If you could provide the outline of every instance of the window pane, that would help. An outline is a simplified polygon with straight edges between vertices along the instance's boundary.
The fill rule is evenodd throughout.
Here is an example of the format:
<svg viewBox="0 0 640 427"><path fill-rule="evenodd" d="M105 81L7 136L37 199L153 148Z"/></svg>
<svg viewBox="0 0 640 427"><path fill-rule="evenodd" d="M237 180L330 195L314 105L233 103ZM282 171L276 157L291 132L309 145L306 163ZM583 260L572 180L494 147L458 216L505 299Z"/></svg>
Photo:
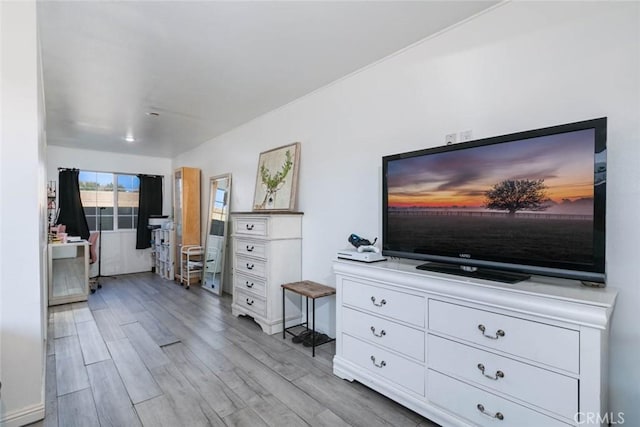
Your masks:
<svg viewBox="0 0 640 427"><path fill-rule="evenodd" d="M126 215L133 215L133 208L131 207L125 207L119 206L118 209L118 214L119 216Z"/></svg>
<svg viewBox="0 0 640 427"><path fill-rule="evenodd" d="M112 215L114 204L114 179L113 174L109 173L94 172L88 171L80 171L79 176L79 183L82 203L85 210L85 215L99 215L98 207L107 207L102 211L102 215ZM89 226L90 230L96 230L92 226L97 227L96 219L94 218ZM103 229L105 229L105 222L103 222ZM112 220L110 229L113 229ZM87 218L88 223L91 221Z"/></svg>
<svg viewBox="0 0 640 427"><path fill-rule="evenodd" d="M140 181L136 175L106 173L102 172L80 171L79 180L82 202L89 227L93 231L100 227L100 215L102 219L102 230L114 230L115 227L125 229L135 229L137 224L137 217Z"/></svg>
<svg viewBox="0 0 640 427"><path fill-rule="evenodd" d="M114 229L113 226L113 217L111 216L107 216L103 215L102 218L102 230L105 231L105 230L109 231Z"/></svg>
<svg viewBox="0 0 640 427"><path fill-rule="evenodd" d="M118 216L118 228L121 229L131 229L133 228L133 224L132 217L130 216Z"/></svg>
<svg viewBox="0 0 640 427"><path fill-rule="evenodd" d="M87 215L86 217L88 225L90 231L96 231L97 229L97 218L94 216Z"/></svg>

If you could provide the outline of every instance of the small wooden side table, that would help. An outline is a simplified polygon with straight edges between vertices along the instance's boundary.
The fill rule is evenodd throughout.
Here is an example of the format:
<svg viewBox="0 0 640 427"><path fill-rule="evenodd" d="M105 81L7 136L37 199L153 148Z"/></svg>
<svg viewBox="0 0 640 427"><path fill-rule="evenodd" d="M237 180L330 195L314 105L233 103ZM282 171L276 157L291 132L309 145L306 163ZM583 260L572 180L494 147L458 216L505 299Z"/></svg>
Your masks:
<svg viewBox="0 0 640 427"><path fill-rule="evenodd" d="M313 312L312 325L312 357L315 357L316 338L315 327L315 300L319 298L336 294L335 288L324 285L311 281L305 280L281 285L282 289L282 296L283 302L282 306L283 316L283 339L286 339L286 333L288 333L295 336L296 334L288 330L300 326L305 326L308 331L309 327L309 298L312 299ZM306 297L306 322L288 327L284 324L285 314L285 293L287 290ZM336 338L323 342L323 344L328 342L335 341Z"/></svg>

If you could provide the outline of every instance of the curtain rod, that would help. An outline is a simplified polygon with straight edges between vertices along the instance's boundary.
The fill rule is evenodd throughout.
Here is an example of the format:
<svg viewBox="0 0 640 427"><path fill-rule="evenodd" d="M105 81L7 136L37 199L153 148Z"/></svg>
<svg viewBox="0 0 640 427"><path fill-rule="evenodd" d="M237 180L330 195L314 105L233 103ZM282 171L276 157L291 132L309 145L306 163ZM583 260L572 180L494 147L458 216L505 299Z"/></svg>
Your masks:
<svg viewBox="0 0 640 427"><path fill-rule="evenodd" d="M80 169L74 168L68 168L60 167L59 166L58 171L77 171Z"/></svg>
<svg viewBox="0 0 640 427"><path fill-rule="evenodd" d="M164 178L164 176L162 175L155 175L141 174L137 174L138 177L145 177L160 178Z"/></svg>

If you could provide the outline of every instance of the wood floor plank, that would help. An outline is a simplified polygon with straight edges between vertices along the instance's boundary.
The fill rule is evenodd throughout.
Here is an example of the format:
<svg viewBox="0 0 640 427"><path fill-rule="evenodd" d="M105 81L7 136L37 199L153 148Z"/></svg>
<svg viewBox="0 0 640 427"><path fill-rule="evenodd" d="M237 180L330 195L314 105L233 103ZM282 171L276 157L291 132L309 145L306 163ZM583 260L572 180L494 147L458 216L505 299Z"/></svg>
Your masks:
<svg viewBox="0 0 640 427"><path fill-rule="evenodd" d="M90 309L90 310L95 311L104 309L108 308L107 304L106 303L99 292L93 294L89 294L88 299L88 305Z"/></svg>
<svg viewBox="0 0 640 427"><path fill-rule="evenodd" d="M224 337L244 350L289 381L292 381L306 374L306 373L300 366L283 359L278 358L278 353L268 352L268 349L258 343L246 334L243 334L233 328L228 328L224 333Z"/></svg>
<svg viewBox="0 0 640 427"><path fill-rule="evenodd" d="M351 425L356 426L386 426L390 425L408 427L417 425L416 421L405 416L401 413L390 413L380 410L373 405L369 405L366 399L358 399L357 393L353 391L349 384L335 377L319 377L309 374L293 382L302 390L305 390L316 401L325 407L329 408L337 415Z"/></svg>
<svg viewBox="0 0 640 427"><path fill-rule="evenodd" d="M147 310L134 313L134 316L160 348L161 347L176 343L180 341L176 336L163 326L162 323L152 316Z"/></svg>
<svg viewBox="0 0 640 427"><path fill-rule="evenodd" d="M126 426L135 427L141 425L140 421L127 394L126 389L112 360L95 363L87 367L88 374L101 427L112 426Z"/></svg>
<svg viewBox="0 0 640 427"><path fill-rule="evenodd" d="M272 395L266 395L256 402L252 403L251 407L267 425L274 426L301 427L309 426L309 425L283 403Z"/></svg>
<svg viewBox="0 0 640 427"><path fill-rule="evenodd" d="M351 424L346 423L343 419L339 417L330 410L326 408L326 410L317 415L315 419L311 420L310 425L314 427L347 427Z"/></svg>
<svg viewBox="0 0 640 427"><path fill-rule="evenodd" d="M73 317L73 313L71 305L65 305L57 306L54 312L54 338L60 338L77 334L75 324Z"/></svg>
<svg viewBox="0 0 640 427"><path fill-rule="evenodd" d="M103 339L94 320L77 323L76 327L85 365L90 365L90 364L110 359L111 357Z"/></svg>
<svg viewBox="0 0 640 427"><path fill-rule="evenodd" d="M58 427L58 411L56 377L56 364L54 355L47 356L46 366L45 389L45 419L42 426L49 427Z"/></svg>
<svg viewBox="0 0 640 427"><path fill-rule="evenodd" d="M134 322L121 326L126 335L143 362L149 369L170 363L168 358L161 349L138 322Z"/></svg>
<svg viewBox="0 0 640 427"><path fill-rule="evenodd" d="M59 425L66 427L100 427L96 409L90 387L82 390L67 394L58 398L58 409Z"/></svg>
<svg viewBox="0 0 640 427"><path fill-rule="evenodd" d="M53 313L49 312L48 318L47 331L47 356L55 355L55 335L54 330L55 326Z"/></svg>
<svg viewBox="0 0 640 427"><path fill-rule="evenodd" d="M225 426L224 422L209 405L174 364L168 364L151 369L153 377L160 386L170 405L173 412L177 415L180 425L187 426Z"/></svg>
<svg viewBox="0 0 640 427"><path fill-rule="evenodd" d="M77 336L70 336L55 339L56 373L56 384L58 396L78 391L89 387L88 379L83 359L81 347Z"/></svg>
<svg viewBox="0 0 640 427"><path fill-rule="evenodd" d="M81 302L77 303L72 304L73 315L75 323L79 323L88 321L93 320L93 315L92 317L91 311L87 302Z"/></svg>
<svg viewBox="0 0 640 427"><path fill-rule="evenodd" d="M224 421L227 426L242 427L253 427L268 426L252 408L245 408L224 418Z"/></svg>
<svg viewBox="0 0 640 427"><path fill-rule="evenodd" d="M128 394L131 400L134 404L153 398L162 394L162 392L133 347L127 338L108 342L107 345L117 369L122 379Z"/></svg>
<svg viewBox="0 0 640 427"><path fill-rule="evenodd" d="M180 421L178 417L173 410L170 402L167 396L163 395L137 404L136 403L135 408L137 413L142 423L146 427L172 427L181 426Z"/></svg>
<svg viewBox="0 0 640 427"><path fill-rule="evenodd" d="M118 321L109 308L92 312L94 316L97 325L105 342L114 341L126 338L124 331L121 328Z"/></svg>
<svg viewBox="0 0 640 427"><path fill-rule="evenodd" d="M242 399L238 396L183 344L180 343L168 346L163 349L175 366L178 366L181 372L198 391L205 400L215 411L219 416L224 417L246 406Z"/></svg>
<svg viewBox="0 0 640 427"><path fill-rule="evenodd" d="M118 296L111 288L114 288L118 284L104 284L102 290L101 295L108 307L112 312L116 319L119 325L135 322L135 318L129 311L122 300Z"/></svg>
<svg viewBox="0 0 640 427"><path fill-rule="evenodd" d="M140 312L146 310L141 303L135 298L131 297L128 291L132 286L131 279L125 276L120 276L118 285L113 287L114 288L119 299L123 304L126 308L129 313L135 317L135 313Z"/></svg>
<svg viewBox="0 0 640 427"><path fill-rule="evenodd" d="M225 353L235 364L260 385L266 389L306 421L311 420L324 410L325 408L305 392L254 358L250 355L234 345L225 349Z"/></svg>

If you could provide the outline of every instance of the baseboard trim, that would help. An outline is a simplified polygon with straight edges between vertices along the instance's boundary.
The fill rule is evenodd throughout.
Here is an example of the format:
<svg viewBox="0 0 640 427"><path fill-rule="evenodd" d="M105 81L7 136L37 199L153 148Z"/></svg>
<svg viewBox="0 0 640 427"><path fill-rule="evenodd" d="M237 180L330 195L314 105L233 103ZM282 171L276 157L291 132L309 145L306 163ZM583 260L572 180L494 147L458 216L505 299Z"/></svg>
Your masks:
<svg viewBox="0 0 640 427"><path fill-rule="evenodd" d="M44 403L40 403L6 414L0 421L0 426L7 427L19 427L36 422L45 418L45 407Z"/></svg>

